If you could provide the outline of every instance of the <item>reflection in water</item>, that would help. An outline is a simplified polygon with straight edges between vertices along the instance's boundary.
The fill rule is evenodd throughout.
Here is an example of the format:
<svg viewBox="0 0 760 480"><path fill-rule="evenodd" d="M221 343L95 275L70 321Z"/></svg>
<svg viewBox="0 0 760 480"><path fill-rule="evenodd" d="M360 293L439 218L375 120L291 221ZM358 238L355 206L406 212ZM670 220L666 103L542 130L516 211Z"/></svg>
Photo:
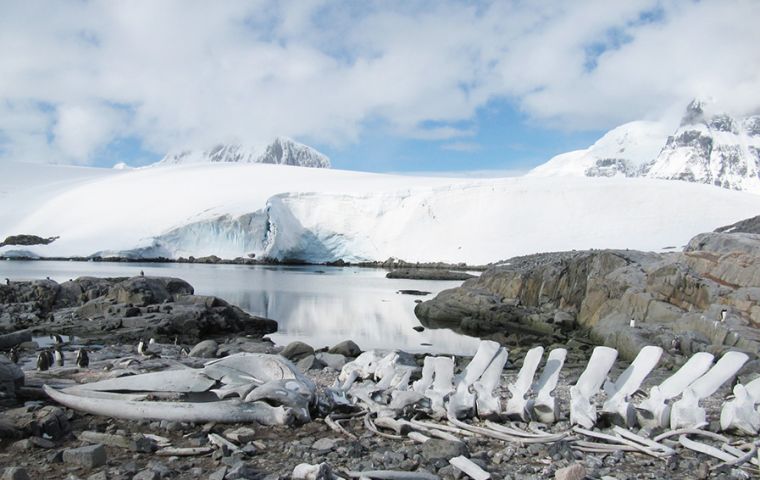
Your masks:
<svg viewBox="0 0 760 480"><path fill-rule="evenodd" d="M263 266L129 263L0 261L0 278L7 277L15 280L44 278L48 276L59 282L82 276L135 276L143 269L146 275L175 276L186 280L195 287L196 293L221 297L253 314L274 319L280 324L278 332L270 336L278 345L301 339L317 348L331 345L346 339L354 340L362 349L381 348L396 348L414 352L431 352L473 354L477 346L477 339L457 334L447 329L426 330L418 333L411 328L420 324L413 312L416 298L432 298L397 294L397 290L408 289L430 291L434 295L441 290L458 286L462 282L385 279L385 270L350 267L298 266Z"/></svg>

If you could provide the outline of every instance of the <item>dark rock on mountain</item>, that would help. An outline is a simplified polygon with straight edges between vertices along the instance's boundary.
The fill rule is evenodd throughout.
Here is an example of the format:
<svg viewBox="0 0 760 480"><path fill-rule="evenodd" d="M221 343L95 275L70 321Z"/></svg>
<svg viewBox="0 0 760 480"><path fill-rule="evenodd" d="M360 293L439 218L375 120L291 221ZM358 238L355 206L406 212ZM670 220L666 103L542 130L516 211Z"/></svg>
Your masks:
<svg viewBox="0 0 760 480"><path fill-rule="evenodd" d="M408 279L431 280L466 280L474 277L474 275L459 271L452 271L444 269L407 268L402 269L395 269L386 274L386 278L395 279Z"/></svg>
<svg viewBox="0 0 760 480"><path fill-rule="evenodd" d="M715 232L722 233L743 233L760 234L760 215L737 222L731 225L720 227L715 230Z"/></svg>

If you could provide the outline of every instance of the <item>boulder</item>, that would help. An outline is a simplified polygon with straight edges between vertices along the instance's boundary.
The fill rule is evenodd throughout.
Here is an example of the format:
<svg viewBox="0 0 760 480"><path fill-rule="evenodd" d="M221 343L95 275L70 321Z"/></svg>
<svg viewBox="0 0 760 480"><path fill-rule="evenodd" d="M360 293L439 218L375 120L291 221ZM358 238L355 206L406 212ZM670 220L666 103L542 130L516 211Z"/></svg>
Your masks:
<svg viewBox="0 0 760 480"><path fill-rule="evenodd" d="M16 393L16 389L24 384L24 373L19 367L4 356L0 356L0 400L9 398L11 399L15 398Z"/></svg>
<svg viewBox="0 0 760 480"><path fill-rule="evenodd" d="M204 340L197 344L192 348L188 354L188 356L192 357L211 358L215 358L218 347L217 342L213 340Z"/></svg>
<svg viewBox="0 0 760 480"><path fill-rule="evenodd" d="M301 359L314 354L314 349L309 345L303 342L299 341L295 341L288 344L280 353L280 355L292 361L296 362Z"/></svg>
<svg viewBox="0 0 760 480"><path fill-rule="evenodd" d="M347 357L355 357L359 356L362 352L360 348L356 343L351 340L345 340L335 345L328 350L328 353L344 355L343 356Z"/></svg>
<svg viewBox="0 0 760 480"><path fill-rule="evenodd" d="M192 295L194 291L193 287L185 281L179 278L163 277L151 277L137 276L118 283L111 287L106 297L114 300L118 303L132 304L136 306L142 306L176 300L179 296L186 295Z"/></svg>

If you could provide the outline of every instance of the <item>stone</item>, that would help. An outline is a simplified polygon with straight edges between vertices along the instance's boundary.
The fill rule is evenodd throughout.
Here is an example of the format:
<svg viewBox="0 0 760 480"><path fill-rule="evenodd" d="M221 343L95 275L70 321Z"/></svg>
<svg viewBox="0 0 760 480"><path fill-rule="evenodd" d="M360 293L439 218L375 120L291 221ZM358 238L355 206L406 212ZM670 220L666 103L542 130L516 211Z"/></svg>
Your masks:
<svg viewBox="0 0 760 480"><path fill-rule="evenodd" d="M24 384L24 374L20 367L19 367L4 356L0 356L0 398L15 398L16 393L16 389Z"/></svg>
<svg viewBox="0 0 760 480"><path fill-rule="evenodd" d="M292 361L297 361L303 358L314 354L314 349L309 345L303 342L299 341L295 341L288 344L280 353L280 355Z"/></svg>
<svg viewBox="0 0 760 480"><path fill-rule="evenodd" d="M70 426L65 411L59 407L51 406L46 406L35 412L36 422L40 437L45 434L56 440L60 439L70 432Z"/></svg>
<svg viewBox="0 0 760 480"><path fill-rule="evenodd" d="M341 440L334 438L322 438L315 441L311 446L311 448L319 452L327 452L333 450L339 442Z"/></svg>
<svg viewBox="0 0 760 480"><path fill-rule="evenodd" d="M350 340L346 340L335 345L328 350L328 353L344 355L343 356L347 357L355 357L359 356L362 352L358 345L354 342Z"/></svg>
<svg viewBox="0 0 760 480"><path fill-rule="evenodd" d="M586 476L586 469L581 463L575 463L569 466L559 469L555 472L555 480L583 480Z"/></svg>
<svg viewBox="0 0 760 480"><path fill-rule="evenodd" d="M25 468L19 467L7 467L3 473L2 480L29 480L30 478Z"/></svg>
<svg viewBox="0 0 760 480"><path fill-rule="evenodd" d="M225 480L239 480L254 479L259 477L259 472L253 467L247 464L241 462L230 468L225 477L224 476Z"/></svg>
<svg viewBox="0 0 760 480"><path fill-rule="evenodd" d="M34 443L29 439L23 439L13 443L8 447L10 451L17 452L25 452L30 450L34 448Z"/></svg>
<svg viewBox="0 0 760 480"><path fill-rule="evenodd" d="M255 438L255 429L248 427L239 427L239 428L227 430L223 433L224 437L230 440L239 444L244 444L253 441Z"/></svg>
<svg viewBox="0 0 760 480"><path fill-rule="evenodd" d="M151 469L145 469L136 473L132 478L132 480L158 480L161 478L159 473Z"/></svg>
<svg viewBox="0 0 760 480"><path fill-rule="evenodd" d="M422 444L421 453L424 458L430 461L440 459L447 461L452 458L459 456L469 457L469 452L467 446L462 442L451 441L433 438Z"/></svg>
<svg viewBox="0 0 760 480"><path fill-rule="evenodd" d="M106 472L105 471L102 471L95 473L87 477L87 480L108 480L108 477Z"/></svg>
<svg viewBox="0 0 760 480"><path fill-rule="evenodd" d="M226 466L222 466L209 475L208 479L211 480L224 480L226 474L228 470Z"/></svg>
<svg viewBox="0 0 760 480"><path fill-rule="evenodd" d="M318 360L328 367L339 372L347 362L346 356L340 354L336 354L324 352L320 352L316 354L316 359Z"/></svg>
<svg viewBox="0 0 760 480"><path fill-rule="evenodd" d="M309 370L320 369L324 368L325 364L318 360L315 355L309 355L301 359L296 362L296 365L300 371L304 372L308 372Z"/></svg>
<svg viewBox="0 0 760 480"><path fill-rule="evenodd" d="M29 440L36 446L40 448L47 449L52 449L56 447L56 444L50 440L42 437L30 437Z"/></svg>
<svg viewBox="0 0 760 480"><path fill-rule="evenodd" d="M76 464L88 468L94 468L106 464L107 456L105 448L102 444L97 444L78 448L67 449L63 451L63 459L64 463Z"/></svg>
<svg viewBox="0 0 760 480"><path fill-rule="evenodd" d="M200 342L193 347L187 355L191 357L210 358L215 358L218 349L218 345L216 341L208 339Z"/></svg>

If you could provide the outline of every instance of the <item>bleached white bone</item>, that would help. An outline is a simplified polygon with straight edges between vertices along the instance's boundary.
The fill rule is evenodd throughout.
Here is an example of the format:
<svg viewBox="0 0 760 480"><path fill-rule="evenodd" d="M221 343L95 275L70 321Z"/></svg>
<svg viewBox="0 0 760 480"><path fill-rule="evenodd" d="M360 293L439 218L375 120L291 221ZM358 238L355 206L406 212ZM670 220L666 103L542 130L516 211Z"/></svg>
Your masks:
<svg viewBox="0 0 760 480"><path fill-rule="evenodd" d="M617 357L618 351L610 347L598 346L593 351L587 366L575 385L571 387L570 416L571 424L576 424L588 429L593 427L597 417L596 410L592 402L593 397L600 389Z"/></svg>
<svg viewBox="0 0 760 480"><path fill-rule="evenodd" d="M477 415L481 418L485 418L497 414L501 411L501 406L499 397L493 393L498 387L500 383L502 373L508 357L508 351L502 347L498 352L479 380L475 381L473 388L476 393L476 399Z"/></svg>
<svg viewBox="0 0 760 480"><path fill-rule="evenodd" d="M216 384L216 380L204 374L203 369L181 369L148 373L108 379L79 385L78 388L82 390L113 391L140 391L194 393L207 391Z"/></svg>
<svg viewBox="0 0 760 480"><path fill-rule="evenodd" d="M755 405L760 402L760 376L746 385L737 384L733 390L734 398L725 403L721 411L721 430L735 430L750 435L756 435L760 429L760 413L755 409Z"/></svg>
<svg viewBox="0 0 760 480"><path fill-rule="evenodd" d="M252 402L264 400L271 404L283 405L292 409L297 419L302 422L307 422L311 421L309 410L309 406L313 398L313 392L309 391L301 382L293 379L288 379L284 380L276 380L268 382L252 390L245 398L244 402Z"/></svg>
<svg viewBox="0 0 760 480"><path fill-rule="evenodd" d="M434 376L432 386L425 391L425 396L429 398L431 402L431 411L438 416L446 416L445 399L454 391L453 382L454 359L450 357L434 357L432 361L434 366Z"/></svg>
<svg viewBox="0 0 760 480"><path fill-rule="evenodd" d="M491 475L469 459L463 456L459 456L450 459L448 463L460 470L474 480L487 480L491 478Z"/></svg>
<svg viewBox="0 0 760 480"><path fill-rule="evenodd" d="M493 360L500 348L499 343L486 340L480 342L476 353L460 375L455 378L455 392L449 400L448 406L448 410L458 418L466 415L475 410L476 397L475 393L470 390L476 380L478 380L486 370Z"/></svg>
<svg viewBox="0 0 760 480"><path fill-rule="evenodd" d="M535 374L543 354L543 347L537 346L528 351L524 358L522 367L514 383L507 386L512 396L507 403L505 413L509 418L518 418L524 421L529 420L528 401L527 396L530 392Z"/></svg>
<svg viewBox="0 0 760 480"><path fill-rule="evenodd" d="M391 392L391 401L389 404L389 408L394 411L399 411L411 406L420 403L427 398L421 393L409 390L395 390Z"/></svg>
<svg viewBox="0 0 760 480"><path fill-rule="evenodd" d="M273 407L263 402L243 402L236 400L209 402L168 402L136 401L96 398L65 393L44 385L43 389L48 396L57 402L70 408L92 414L132 420L163 420L202 423L210 422L229 423L249 422L254 421L267 425L286 425L292 423L294 417L290 409L283 407Z"/></svg>
<svg viewBox="0 0 760 480"><path fill-rule="evenodd" d="M549 354L541 376L534 387L534 389L537 393L535 399L532 403L532 409L534 417L539 421L546 424L554 423L559 418L559 412L555 397L551 394L555 389L559 379L560 372L566 358L567 350L563 348L558 348L551 351Z"/></svg>
<svg viewBox="0 0 760 480"><path fill-rule="evenodd" d="M705 352L700 352L695 354L674 374L657 386L652 387L647 398L635 407L639 424L648 428L662 428L669 424L671 406L667 401L678 396L692 383L706 372L712 364L714 358L712 354Z"/></svg>
<svg viewBox="0 0 760 480"><path fill-rule="evenodd" d="M426 356L424 360L421 377L418 381L413 382L412 387L414 391L423 393L432 385L434 376L435 368L435 364L434 357L430 356Z"/></svg>
<svg viewBox="0 0 760 480"><path fill-rule="evenodd" d="M748 359L747 355L741 352L731 351L723 355L717 363L706 373L691 384L684 392L681 399L673 404L670 416L671 429L676 429L680 427L691 426L705 421L706 414L705 409L699 406L699 401L715 393L721 386L735 375Z"/></svg>
<svg viewBox="0 0 760 480"><path fill-rule="evenodd" d="M635 392L659 361L663 351L659 346L644 346L634 360L620 376L614 384L610 383L606 390L608 397L602 407L603 414L608 414L623 421L628 426L632 426L636 420L635 410L628 400L629 396Z"/></svg>
<svg viewBox="0 0 760 480"><path fill-rule="evenodd" d="M376 371L378 362L385 356L379 352L372 350L361 353L356 359L347 363L343 366L339 375L339 381L345 381L352 371L357 371L359 378L366 379L373 375Z"/></svg>

